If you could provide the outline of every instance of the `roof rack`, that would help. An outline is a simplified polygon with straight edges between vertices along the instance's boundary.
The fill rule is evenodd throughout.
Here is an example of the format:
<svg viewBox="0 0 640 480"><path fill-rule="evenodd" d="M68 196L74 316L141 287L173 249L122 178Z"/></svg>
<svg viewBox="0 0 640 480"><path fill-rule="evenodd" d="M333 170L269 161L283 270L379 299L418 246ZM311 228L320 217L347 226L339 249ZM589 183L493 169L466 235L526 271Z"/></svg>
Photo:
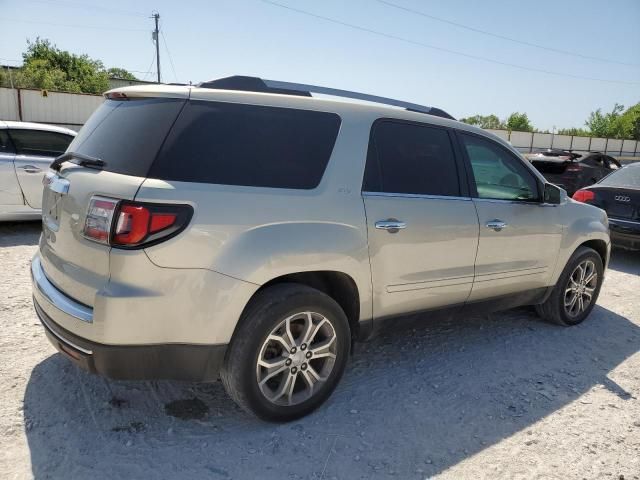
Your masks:
<svg viewBox="0 0 640 480"><path fill-rule="evenodd" d="M374 95L326 87L273 80L262 79L257 77L243 76L233 76L199 83L198 87L203 88L246 91L311 97L313 93L359 100L388 105L403 108L409 111L428 114L454 120L455 118L441 109Z"/></svg>

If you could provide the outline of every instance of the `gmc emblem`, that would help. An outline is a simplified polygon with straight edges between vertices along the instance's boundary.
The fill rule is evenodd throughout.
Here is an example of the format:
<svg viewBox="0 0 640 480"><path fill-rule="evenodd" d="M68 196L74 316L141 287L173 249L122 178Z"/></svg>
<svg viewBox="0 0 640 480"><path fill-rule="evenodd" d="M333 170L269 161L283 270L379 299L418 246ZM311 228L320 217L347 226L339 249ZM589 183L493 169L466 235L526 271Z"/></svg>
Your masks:
<svg viewBox="0 0 640 480"><path fill-rule="evenodd" d="M616 201L623 202L630 202L630 200L631 200L629 196L621 195L616 195L615 198Z"/></svg>

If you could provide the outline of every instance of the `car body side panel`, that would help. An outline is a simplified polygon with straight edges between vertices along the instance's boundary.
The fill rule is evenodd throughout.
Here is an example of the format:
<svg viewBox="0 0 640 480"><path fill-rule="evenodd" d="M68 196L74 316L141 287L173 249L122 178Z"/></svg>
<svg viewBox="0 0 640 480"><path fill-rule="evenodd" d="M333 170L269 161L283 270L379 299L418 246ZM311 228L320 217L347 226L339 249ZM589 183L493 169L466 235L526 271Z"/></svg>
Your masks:
<svg viewBox="0 0 640 480"><path fill-rule="evenodd" d="M334 271L346 274L354 280L360 295L361 320L372 319L371 281L364 207L360 193L370 126L374 117L352 113L343 116L339 136L322 180L317 188L308 190L231 186L184 182L172 182L150 179L145 180L136 196L137 201L159 201L191 204L194 208L194 217L186 231L177 237L145 250L153 263L162 267L197 268L207 269L251 283L262 285L278 277L294 273L314 271Z"/></svg>
<svg viewBox="0 0 640 480"><path fill-rule="evenodd" d="M603 210L593 206L567 199L559 208L562 223L565 227L555 268L549 280L549 285L555 285L572 255L584 243L591 240L601 241L605 244L607 253L604 263L605 271L608 264L611 243L609 235L607 215Z"/></svg>
<svg viewBox="0 0 640 480"><path fill-rule="evenodd" d="M2 207L10 205L15 206L25 205L23 199L14 168L15 153L0 153L0 212L6 209Z"/></svg>
<svg viewBox="0 0 640 480"><path fill-rule="evenodd" d="M16 155L14 164L15 166L15 173L27 204L34 209L40 209L42 205L43 187L42 181L45 173L54 159L53 157L32 155Z"/></svg>

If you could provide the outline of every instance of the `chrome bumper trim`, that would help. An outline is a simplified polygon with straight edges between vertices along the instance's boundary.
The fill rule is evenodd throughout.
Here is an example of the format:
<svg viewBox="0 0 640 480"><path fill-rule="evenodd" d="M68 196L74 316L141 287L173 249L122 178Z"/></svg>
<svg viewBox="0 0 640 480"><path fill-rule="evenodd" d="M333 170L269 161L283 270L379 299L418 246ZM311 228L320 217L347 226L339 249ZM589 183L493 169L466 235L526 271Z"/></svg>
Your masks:
<svg viewBox="0 0 640 480"><path fill-rule="evenodd" d="M43 270L39 255L33 258L31 265L31 271L34 288L41 295L53 306L64 313L84 322L93 323L93 311L92 309L73 300L65 295L52 284L47 278Z"/></svg>

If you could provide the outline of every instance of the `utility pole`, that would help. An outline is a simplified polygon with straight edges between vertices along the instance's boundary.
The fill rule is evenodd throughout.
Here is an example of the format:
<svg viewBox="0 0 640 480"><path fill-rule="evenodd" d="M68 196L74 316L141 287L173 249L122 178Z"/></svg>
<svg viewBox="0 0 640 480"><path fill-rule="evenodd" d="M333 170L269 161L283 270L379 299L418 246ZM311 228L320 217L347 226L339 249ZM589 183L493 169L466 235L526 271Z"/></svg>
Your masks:
<svg viewBox="0 0 640 480"><path fill-rule="evenodd" d="M156 50L157 77L157 83L161 83L160 57L159 40L159 20L160 16L158 12L154 12L151 18L153 18L155 22L155 29L152 33L152 37L155 42Z"/></svg>

